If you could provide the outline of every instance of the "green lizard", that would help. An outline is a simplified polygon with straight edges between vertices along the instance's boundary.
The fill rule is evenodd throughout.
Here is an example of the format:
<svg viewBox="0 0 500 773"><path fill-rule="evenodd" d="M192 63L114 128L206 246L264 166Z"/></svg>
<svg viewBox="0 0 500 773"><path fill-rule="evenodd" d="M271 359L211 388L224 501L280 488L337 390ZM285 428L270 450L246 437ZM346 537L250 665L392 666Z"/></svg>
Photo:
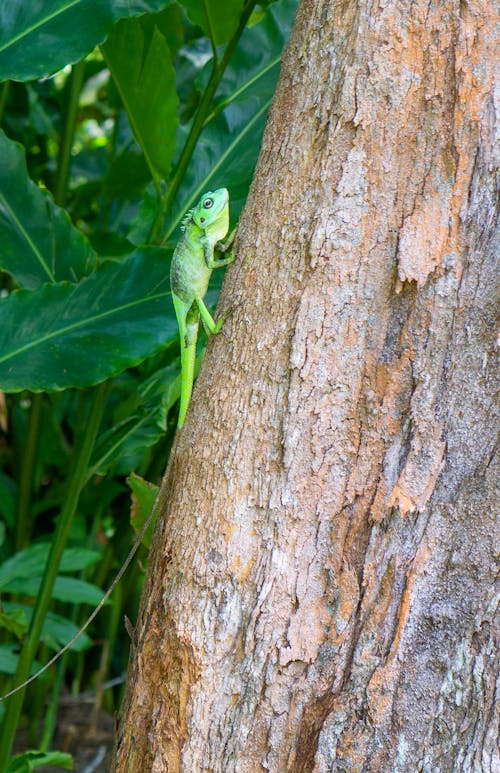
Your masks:
<svg viewBox="0 0 500 773"><path fill-rule="evenodd" d="M220 242L227 234L229 226L229 195L227 189L221 188L213 192L208 192L203 195L197 205L187 213L183 221L183 233L175 249L171 266L171 285L173 301L179 329L181 352L181 393L178 426L182 428L190 399L193 384L197 337L200 317L207 335L219 333L224 321L224 315L215 322L203 301L213 269L227 265L235 259L232 254L226 258L215 260L214 251L225 252L232 246L235 232L233 231L225 243Z"/></svg>
<svg viewBox="0 0 500 773"><path fill-rule="evenodd" d="M215 323L203 301L213 269L231 263L234 259L233 254L222 260L214 260L214 251L226 252L234 241L235 230L224 244L219 241L226 236L229 226L229 195L225 187L215 191L204 194L197 205L187 213L183 221L183 233L175 249L171 266L171 283L174 306L179 326L181 346L181 400L178 427L182 426L190 399L193 382L196 344L200 315L207 334L217 334L222 327L224 315ZM44 665L24 682L0 697L1 702L27 686L58 660L75 642L95 618L110 596L134 557L153 518L163 501L161 489L124 563L100 602L73 638Z"/></svg>

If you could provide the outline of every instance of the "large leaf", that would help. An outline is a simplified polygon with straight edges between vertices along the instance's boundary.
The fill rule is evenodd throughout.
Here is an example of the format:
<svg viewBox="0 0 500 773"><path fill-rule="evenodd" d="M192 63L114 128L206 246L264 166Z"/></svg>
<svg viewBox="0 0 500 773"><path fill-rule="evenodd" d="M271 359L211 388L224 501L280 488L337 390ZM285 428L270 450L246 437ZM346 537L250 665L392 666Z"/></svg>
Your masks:
<svg viewBox="0 0 500 773"><path fill-rule="evenodd" d="M59 576L55 579L54 586L52 592L52 598L65 602L76 603L82 603L94 606L98 605L104 594L98 587L78 578ZM13 580L2 589L7 592L29 596L37 596L41 580L41 577L24 577Z"/></svg>
<svg viewBox="0 0 500 773"><path fill-rule="evenodd" d="M0 302L0 389L11 392L27 389L34 391L57 391L71 386L86 387L100 382L138 363L161 349L165 342L176 335L177 326L171 310L168 251L160 248L146 248L136 251L119 263L112 261L105 262L89 277L76 284L64 283L43 286L34 292L18 290Z"/></svg>
<svg viewBox="0 0 500 773"><path fill-rule="evenodd" d="M114 22L120 18L160 10L165 4L164 0L6 0L0 3L0 79L29 80L50 74L64 66L78 61L104 40Z"/></svg>
<svg viewBox="0 0 500 773"><path fill-rule="evenodd" d="M132 19L124 19L115 26L102 50L118 89L127 112L136 140L142 148L154 176L168 177L171 161L175 146L175 132L178 121L177 115L178 101L175 85L175 73L171 61L169 47L164 37L156 27L147 35L140 20Z"/></svg>
<svg viewBox="0 0 500 773"><path fill-rule="evenodd" d="M4 588L14 581L21 578L33 578L43 573L50 548L50 543L40 543L31 546L15 554L0 565L0 589ZM62 572L79 571L93 564L100 558L99 553L85 548L67 548L63 553L59 571Z"/></svg>
<svg viewBox="0 0 500 773"><path fill-rule="evenodd" d="M72 224L66 212L55 205L50 194L36 185L28 176L24 152L21 146L10 140L0 129L0 267L9 272L18 284L28 289L33 289L45 282L56 282L64 280L75 281L90 273L95 263L95 255L88 241Z"/></svg>
<svg viewBox="0 0 500 773"><path fill-rule="evenodd" d="M217 46L228 41L236 30L244 4L244 0L209 0L181 0L182 5L186 8L189 18L193 23L201 27L204 32L213 42Z"/></svg>

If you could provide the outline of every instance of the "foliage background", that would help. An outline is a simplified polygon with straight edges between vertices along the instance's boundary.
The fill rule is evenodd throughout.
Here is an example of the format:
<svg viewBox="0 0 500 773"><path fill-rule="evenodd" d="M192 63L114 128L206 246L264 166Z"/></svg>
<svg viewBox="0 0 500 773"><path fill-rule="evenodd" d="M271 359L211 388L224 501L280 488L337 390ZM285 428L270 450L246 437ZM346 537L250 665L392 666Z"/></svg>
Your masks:
<svg viewBox="0 0 500 773"><path fill-rule="evenodd" d="M0 387L1 393L0 504L0 693L21 682L69 640L111 583L147 513L158 483L173 439L180 385L180 368L175 317L169 295L169 262L182 216L205 191L225 185L231 193L231 226L235 225L247 194L279 71L280 56L293 22L297 0L257 3L253 0L163 2L159 0L15 0L0 5ZM60 691L94 689L108 712L118 708L130 642L121 622L125 612L133 620L141 589L146 548L140 556L91 630L76 641L71 654L31 685L22 716L23 690L1 705L0 770L29 770L47 763L69 766L69 757L51 750ZM25 722L33 751L6 762L20 717ZM207 300L215 304L222 272L216 272Z"/></svg>

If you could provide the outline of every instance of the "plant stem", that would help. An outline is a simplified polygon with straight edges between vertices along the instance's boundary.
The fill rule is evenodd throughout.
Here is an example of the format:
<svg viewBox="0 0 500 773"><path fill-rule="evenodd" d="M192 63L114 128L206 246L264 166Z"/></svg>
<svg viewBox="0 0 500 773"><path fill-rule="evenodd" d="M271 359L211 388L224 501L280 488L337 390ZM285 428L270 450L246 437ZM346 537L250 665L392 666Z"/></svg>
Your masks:
<svg viewBox="0 0 500 773"><path fill-rule="evenodd" d="M62 657L57 666L57 672L55 681L52 690L51 699L45 715L42 735L39 746L41 751L48 752L50 748L56 724L59 700L67 664L67 652Z"/></svg>
<svg viewBox="0 0 500 773"><path fill-rule="evenodd" d="M75 455L68 482L68 488L47 561L43 577L33 611L27 636L20 653L16 672L13 684L21 684L27 679L40 639L42 628L51 599L53 587L67 540L82 488L86 478L86 472L103 413L109 383L105 382L97 387L89 415L85 434ZM5 771L22 707L25 689L21 689L9 699L0 735L0 771Z"/></svg>
<svg viewBox="0 0 500 773"><path fill-rule="evenodd" d="M42 393L31 395L31 403L26 440L23 457L19 486L19 494L17 503L16 536L15 542L17 551L23 549L29 541L31 529L30 516L30 505L32 493L36 455L38 445L42 398Z"/></svg>
<svg viewBox="0 0 500 773"><path fill-rule="evenodd" d="M54 189L54 200L59 206L63 206L65 202L68 182L71 156L71 152L78 115L79 98L83 82L85 67L85 60L73 65L70 78L68 106L65 121L64 129L59 148L57 171Z"/></svg>
<svg viewBox="0 0 500 773"><path fill-rule="evenodd" d="M154 223L150 236L150 241L156 242L160 231L164 231L167 218L176 195L182 182L202 130L215 93L221 79L256 3L256 0L248 0L244 8L236 31L224 50L223 55L219 62L214 55L212 72L193 119L189 133L180 156L176 171L163 201L162 211Z"/></svg>

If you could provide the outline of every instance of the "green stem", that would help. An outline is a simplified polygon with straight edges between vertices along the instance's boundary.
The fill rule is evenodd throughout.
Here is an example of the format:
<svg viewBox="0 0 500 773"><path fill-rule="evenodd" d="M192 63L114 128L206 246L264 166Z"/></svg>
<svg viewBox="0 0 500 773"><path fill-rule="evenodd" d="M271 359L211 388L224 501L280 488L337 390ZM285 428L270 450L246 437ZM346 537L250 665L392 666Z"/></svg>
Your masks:
<svg viewBox="0 0 500 773"><path fill-rule="evenodd" d="M165 230L166 221L173 202L185 175L186 170L189 164L198 140L205 123L214 95L224 72L232 56L243 31L256 3L256 0L248 0L243 9L237 29L225 49L222 58L218 62L215 56L210 77L193 119L189 133L180 156L176 171L163 202L162 211L153 225L149 241L156 242L159 236L159 232Z"/></svg>
<svg viewBox="0 0 500 773"><path fill-rule="evenodd" d="M56 678L53 687L50 701L45 716L42 735L39 747L41 751L48 752L52 743L54 732L56 725L60 694L62 689L67 663L67 652L62 657L58 664Z"/></svg>
<svg viewBox="0 0 500 773"><path fill-rule="evenodd" d="M50 686L50 679L45 680L39 680L33 684L33 688L30 695L29 712L27 719L27 740L28 748L34 749L39 747L39 742L40 730L42 726L41 719L45 714L46 710L46 696ZM38 660L43 663L49 659L50 655L50 651L47 645L43 644L37 652Z"/></svg>
<svg viewBox="0 0 500 773"><path fill-rule="evenodd" d="M63 206L65 201L68 181L71 157L71 153L78 114L79 99L84 77L85 65L85 60L73 65L69 84L69 94L67 111L65 121L64 130L59 148L57 172L54 189L54 200L58 205Z"/></svg>
<svg viewBox="0 0 500 773"><path fill-rule="evenodd" d="M16 672L13 684L21 684L27 679L40 639L42 628L50 603L54 584L82 488L86 478L86 472L103 413L108 387L106 382L96 388L85 432L79 449L74 458L74 464L70 473L66 497L52 542L43 577L33 611L27 636L20 653ZM5 771L22 707L25 689L21 689L9 699L0 735L0 771Z"/></svg>
<svg viewBox="0 0 500 773"><path fill-rule="evenodd" d="M31 398L31 405L28 422L28 427L23 457L22 469L20 474L19 493L17 504L16 533L16 550L21 550L28 544L31 531L30 510L36 455L38 445L42 400L42 394L34 394Z"/></svg>

